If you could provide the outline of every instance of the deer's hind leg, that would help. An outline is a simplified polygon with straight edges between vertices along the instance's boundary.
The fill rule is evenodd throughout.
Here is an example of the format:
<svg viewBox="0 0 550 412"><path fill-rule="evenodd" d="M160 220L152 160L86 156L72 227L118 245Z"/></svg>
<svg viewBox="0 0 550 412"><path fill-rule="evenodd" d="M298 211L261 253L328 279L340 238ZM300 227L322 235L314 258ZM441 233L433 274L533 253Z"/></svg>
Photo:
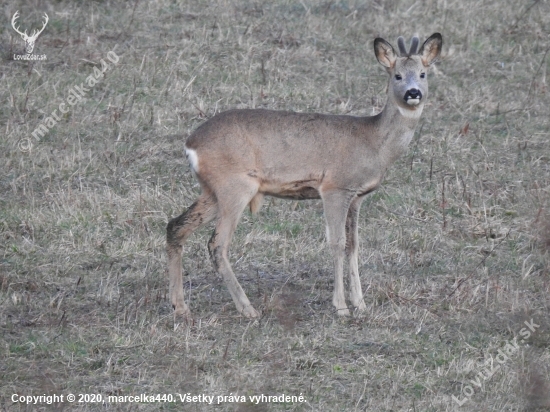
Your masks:
<svg viewBox="0 0 550 412"><path fill-rule="evenodd" d="M205 190L199 197L186 211L179 216L170 220L167 226L167 244L168 264L170 287L170 300L174 309L174 315L178 316L190 317L190 311L184 300L182 272L182 257L183 245L187 239L195 230L213 220L217 212L217 202L213 194L209 190Z"/></svg>
<svg viewBox="0 0 550 412"><path fill-rule="evenodd" d="M216 194L218 201L218 215L215 229L209 242L208 247L213 264L216 270L223 278L227 286L238 311L245 316L249 318L254 318L259 317L259 313L254 309L234 274L231 267L228 257L228 251L231 240L239 220L245 208L258 194L258 183L250 179L243 178L231 180L231 184L224 185Z"/></svg>

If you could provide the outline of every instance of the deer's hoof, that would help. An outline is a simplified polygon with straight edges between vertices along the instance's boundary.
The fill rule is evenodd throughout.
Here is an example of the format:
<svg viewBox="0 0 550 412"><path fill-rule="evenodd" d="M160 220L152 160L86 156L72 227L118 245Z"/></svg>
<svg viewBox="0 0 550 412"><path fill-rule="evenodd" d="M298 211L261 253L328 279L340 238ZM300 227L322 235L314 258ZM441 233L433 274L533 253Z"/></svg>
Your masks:
<svg viewBox="0 0 550 412"><path fill-rule="evenodd" d="M187 322L188 322L192 320L192 316L191 312L186 304L185 303L182 305L173 305L174 311L174 319L175 323L179 323L178 321L184 320L182 321Z"/></svg>
<svg viewBox="0 0 550 412"><path fill-rule="evenodd" d="M350 316L350 313L348 308L347 307L345 308L336 308L336 313L337 311L338 316Z"/></svg>
<svg viewBox="0 0 550 412"><path fill-rule="evenodd" d="M259 318L260 316L259 312L254 309L251 305L247 305L249 306L246 306L240 311L242 315L244 315L246 318L253 319Z"/></svg>

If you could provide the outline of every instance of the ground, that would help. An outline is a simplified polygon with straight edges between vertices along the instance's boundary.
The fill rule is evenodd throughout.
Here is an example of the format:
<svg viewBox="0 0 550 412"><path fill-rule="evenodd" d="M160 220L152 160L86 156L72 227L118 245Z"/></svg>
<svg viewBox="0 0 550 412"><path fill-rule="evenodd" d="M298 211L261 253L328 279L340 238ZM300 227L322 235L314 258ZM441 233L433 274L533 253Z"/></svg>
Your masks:
<svg viewBox="0 0 550 412"><path fill-rule="evenodd" d="M0 407L8 411L67 410L387 411L530 411L550 409L550 97L546 76L550 63L550 11L548 1L316 1L176 0L140 1L5 1L1 6L0 45ZM206 246L212 227L196 233L184 247L185 292L195 319L192 324L174 324L169 302L165 247L165 224L191 204L200 192L182 151L185 137L204 120L225 109L254 107L335 114L372 115L383 109L387 75L374 56L372 41L379 35L395 45L398 35L426 37L440 31L445 41L441 60L429 73L430 95L409 150L389 171L381 188L365 200L360 217L360 269L367 311L364 317L339 318L332 309L332 267L320 201L268 200L257 217L245 213L232 244L231 259L241 284L262 318L252 322L238 315L227 290L210 263ZM20 30L40 28L44 11L50 18L32 53L48 56L45 61L18 61L13 54L23 54L25 44L9 23L18 9ZM101 404L108 396L140 395L213 396L214 407L201 398L175 402ZM65 395L91 394L83 402L25 405L18 396ZM254 401L261 395L304 397L290 402Z"/></svg>

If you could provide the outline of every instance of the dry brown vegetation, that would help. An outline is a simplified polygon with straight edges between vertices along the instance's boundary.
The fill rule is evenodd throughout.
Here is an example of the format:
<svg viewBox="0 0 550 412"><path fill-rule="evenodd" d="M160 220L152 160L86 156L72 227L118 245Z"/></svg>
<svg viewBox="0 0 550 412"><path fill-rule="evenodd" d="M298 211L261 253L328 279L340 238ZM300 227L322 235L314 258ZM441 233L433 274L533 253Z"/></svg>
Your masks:
<svg viewBox="0 0 550 412"><path fill-rule="evenodd" d="M246 1L9 1L0 6L3 23L0 28L0 127L0 407L9 411L69 408L67 404L27 406L10 402L13 393L26 395L96 393L104 396L167 393L219 395L303 395L308 403L223 403L216 410L241 411L283 410L356 411L529 411L550 409L550 140L550 96L546 76L550 63L550 6L547 0L459 1ZM365 200L360 217L360 267L368 312L364 318L339 319L331 308L332 264L324 238L324 224L320 202L269 201L258 216L244 215L231 249L234 268L253 305L263 311L260 322L240 318L222 281L213 272L206 246L210 229L196 234L187 245L184 260L186 297L195 316L195 324L174 326L169 305L164 245L166 221L189 206L199 191L182 154L184 137L205 119L224 109L252 107L356 115L376 113L384 105L386 74L373 55L372 40L379 35L393 42L399 34L423 37L440 30L445 40L443 59L430 74L431 95L409 152L390 170L381 189ZM121 59L39 142L30 135L67 97L69 88L83 83L112 49ZM51 17L33 52L47 55L47 61L31 63L12 60L13 53L21 53L25 45L9 24L14 11L20 10L20 25L39 25L43 11ZM483 370L531 319L539 326L480 388L472 384ZM133 404L107 405L107 410L207 410L205 404ZM90 403L70 406L70 410L105 410L104 405ZM474 392L461 408L451 397L466 398L468 384Z"/></svg>

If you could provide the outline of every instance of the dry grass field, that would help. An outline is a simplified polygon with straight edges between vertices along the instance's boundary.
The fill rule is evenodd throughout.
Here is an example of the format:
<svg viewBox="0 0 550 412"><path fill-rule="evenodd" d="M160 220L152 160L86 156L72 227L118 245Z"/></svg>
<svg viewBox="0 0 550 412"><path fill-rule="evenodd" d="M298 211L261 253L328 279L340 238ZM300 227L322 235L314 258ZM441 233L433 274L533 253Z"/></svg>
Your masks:
<svg viewBox="0 0 550 412"><path fill-rule="evenodd" d="M546 0L416 0L252 1L247 0L33 1L4 0L0 8L0 408L4 411L74 410L371 411L550 411L550 92L546 77L550 67L550 2ZM166 222L191 204L199 191L182 151L185 137L204 120L229 108L259 108L357 115L375 114L384 106L387 75L374 56L372 42L378 35L395 44L396 36L417 34L423 39L438 30L445 37L442 59L430 73L430 97L408 152L390 169L381 188L364 201L360 218L360 269L367 310L365 317L339 318L331 305L333 276L320 201L297 202L269 199L258 215L244 214L232 244L231 258L236 274L254 306L262 312L261 320L250 322L238 314L222 280L214 273L206 246L212 227L196 233L187 244L183 261L186 298L195 317L193 323L174 325L168 294L165 244ZM50 19L33 52L47 55L47 61L13 60L26 46L10 24L17 9L21 29L39 28L45 11ZM177 402L136 403L66 402L69 393L108 396L172 394ZM12 395L65 395L64 403L25 405ZM306 402L255 402L251 396L302 395ZM98 81L70 106L70 93L103 69ZM56 110L58 118L38 140L31 133ZM179 401L178 395L213 396L213 404ZM119 56L115 65L107 57Z"/></svg>

